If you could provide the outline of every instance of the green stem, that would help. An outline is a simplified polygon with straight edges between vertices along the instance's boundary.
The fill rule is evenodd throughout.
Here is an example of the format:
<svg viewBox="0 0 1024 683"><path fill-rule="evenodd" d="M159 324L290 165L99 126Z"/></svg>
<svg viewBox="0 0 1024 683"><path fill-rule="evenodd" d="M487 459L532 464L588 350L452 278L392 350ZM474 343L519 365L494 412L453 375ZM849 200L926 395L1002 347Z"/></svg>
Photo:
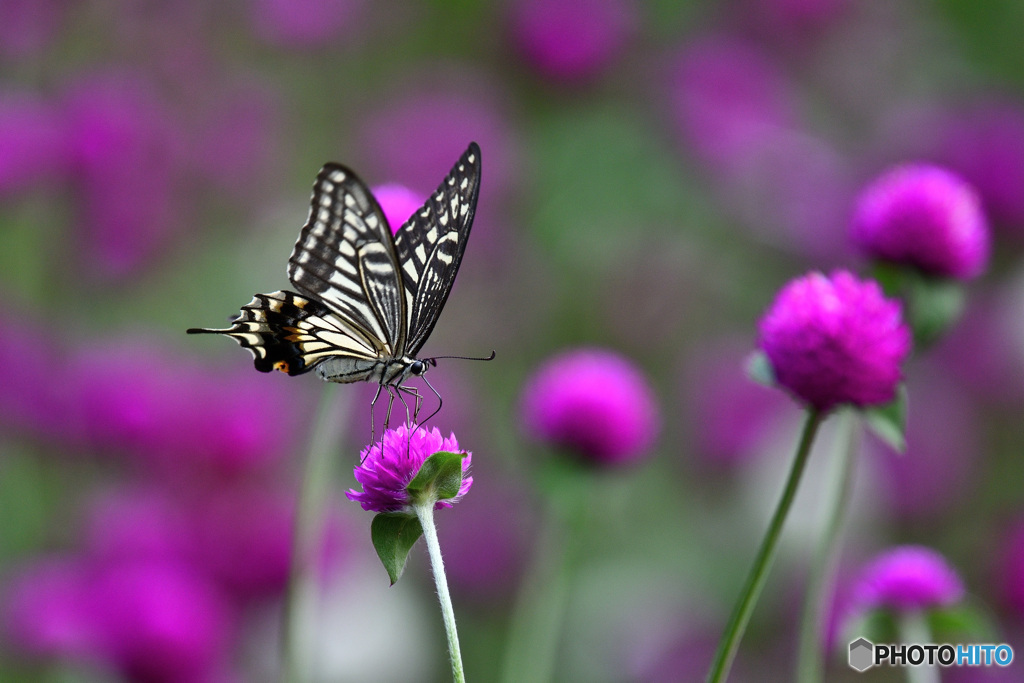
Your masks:
<svg viewBox="0 0 1024 683"><path fill-rule="evenodd" d="M852 492L856 463L856 455L859 445L858 414L849 409L843 412L837 439L837 481L829 498L832 502L829 518L811 568L805 604L801 622L798 655L798 682L803 683L816 683L823 680L825 668L825 645L823 637L827 623L828 609L827 599L832 594L842 535L842 531Z"/></svg>
<svg viewBox="0 0 1024 683"><path fill-rule="evenodd" d="M454 613L449 592L439 543L433 516L434 501L429 501L414 508L422 529L432 568L446 632L453 678L456 683L465 683L465 679Z"/></svg>
<svg viewBox="0 0 1024 683"><path fill-rule="evenodd" d="M338 392L333 384L326 383L321 397L308 452L294 527L291 570L286 595L283 635L282 680L291 683L303 683L310 680L312 655L302 637L311 633L315 606L317 602L315 570L323 536L325 508L333 477L333 456L342 433L343 415L347 414L349 392Z"/></svg>
<svg viewBox="0 0 1024 683"><path fill-rule="evenodd" d="M741 639L766 580L777 550L780 535L800 482L816 432L823 418L819 411L809 410L795 457L781 497L749 574L739 600L723 635L707 678L708 683L720 683L726 679L737 651Z"/></svg>
<svg viewBox="0 0 1024 683"><path fill-rule="evenodd" d="M904 644L925 644L931 642L931 633L925 613L919 609L902 614L898 624L900 639ZM937 667L924 664L916 666L907 664L904 666L908 683L940 683L940 675Z"/></svg>
<svg viewBox="0 0 1024 683"><path fill-rule="evenodd" d="M504 683L545 683L553 679L570 590L570 580L578 559L589 513L601 504L594 498L601 493L596 486L595 473L567 454L551 454L537 473L538 484L545 494L546 504L531 563L524 575L511 618L501 678Z"/></svg>

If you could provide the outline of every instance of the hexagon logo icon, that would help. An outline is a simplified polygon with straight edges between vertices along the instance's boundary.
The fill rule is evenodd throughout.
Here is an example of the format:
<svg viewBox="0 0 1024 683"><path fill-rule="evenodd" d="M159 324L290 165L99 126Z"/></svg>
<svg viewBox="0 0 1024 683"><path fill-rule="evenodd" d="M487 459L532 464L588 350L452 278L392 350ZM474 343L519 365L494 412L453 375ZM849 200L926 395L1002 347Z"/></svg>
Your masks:
<svg viewBox="0 0 1024 683"><path fill-rule="evenodd" d="M862 637L850 643L849 648L849 655L848 662L850 667L860 672L862 672L873 666L873 643Z"/></svg>

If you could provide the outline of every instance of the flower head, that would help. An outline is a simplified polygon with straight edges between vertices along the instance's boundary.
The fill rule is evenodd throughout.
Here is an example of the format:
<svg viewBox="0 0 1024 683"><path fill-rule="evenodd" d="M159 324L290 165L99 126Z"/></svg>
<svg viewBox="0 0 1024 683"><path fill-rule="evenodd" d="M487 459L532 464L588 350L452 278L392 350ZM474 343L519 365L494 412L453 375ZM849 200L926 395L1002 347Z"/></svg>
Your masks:
<svg viewBox="0 0 1024 683"><path fill-rule="evenodd" d="M542 74L554 80L565 81L582 80L596 76L618 55L629 38L636 23L632 3L613 0L583 3L572 0L520 0L513 7L512 25L513 37L519 51Z"/></svg>
<svg viewBox="0 0 1024 683"><path fill-rule="evenodd" d="M844 402L859 406L882 404L893 399L902 375L900 365L911 349L911 333L902 320L900 303L885 298L878 284L869 280L861 281L847 271L838 271L829 276L815 272L792 281L783 288L760 322L760 346L770 361L778 384L814 408L824 411Z"/></svg>
<svg viewBox="0 0 1024 683"><path fill-rule="evenodd" d="M932 549L920 546L907 545L894 548L879 555L864 568L854 588L853 600L861 609L886 608L899 611L923 610L950 605L964 597L965 589L960 577L942 555Z"/></svg>
<svg viewBox="0 0 1024 683"><path fill-rule="evenodd" d="M577 455L599 464L618 464L636 461L650 448L659 430L660 416L653 393L643 374L630 361L616 353L604 349L583 348L562 353L548 360L528 381L522 396L522 412L526 429L536 438L571 450Z"/></svg>
<svg viewBox="0 0 1024 683"><path fill-rule="evenodd" d="M412 190L400 184L390 183L374 187L372 191L383 211L393 234L397 233L398 229L402 226L423 203L425 197L422 197Z"/></svg>
<svg viewBox="0 0 1024 683"><path fill-rule="evenodd" d="M345 494L349 499L360 503L364 510L380 512L394 512L408 509L413 503L407 489L426 460L437 452L463 452L453 433L444 439L436 428L427 429L416 425L402 425L397 428L386 431L381 439L364 448L361 454L361 463L355 467L354 478L364 487L362 492L351 489ZM472 454L467 452L462 461L463 478L458 495L450 499L436 501L435 509L449 507L467 493L472 485L473 478L467 475L471 462Z"/></svg>
<svg viewBox="0 0 1024 683"><path fill-rule="evenodd" d="M852 239L863 251L876 258L911 265L929 274L966 280L984 271L989 255L989 231L978 195L966 181L944 168L926 164L907 164L891 169L866 187L857 201L852 227Z"/></svg>

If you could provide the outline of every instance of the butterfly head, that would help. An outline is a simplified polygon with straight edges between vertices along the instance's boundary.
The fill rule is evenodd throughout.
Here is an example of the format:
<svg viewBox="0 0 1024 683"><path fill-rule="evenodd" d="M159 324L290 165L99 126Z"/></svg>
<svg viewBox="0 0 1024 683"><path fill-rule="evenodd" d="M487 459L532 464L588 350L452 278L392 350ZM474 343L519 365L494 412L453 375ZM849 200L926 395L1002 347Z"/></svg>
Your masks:
<svg viewBox="0 0 1024 683"><path fill-rule="evenodd" d="M436 367L436 360L431 358L413 361L409 367L411 374L415 376L421 376L425 374L430 367Z"/></svg>

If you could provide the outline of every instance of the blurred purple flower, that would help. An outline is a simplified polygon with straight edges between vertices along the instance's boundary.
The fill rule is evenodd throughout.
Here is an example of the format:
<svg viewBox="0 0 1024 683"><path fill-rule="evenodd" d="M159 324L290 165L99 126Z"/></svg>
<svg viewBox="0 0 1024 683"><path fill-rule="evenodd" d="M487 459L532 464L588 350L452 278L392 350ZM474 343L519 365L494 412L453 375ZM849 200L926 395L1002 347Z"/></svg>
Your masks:
<svg viewBox="0 0 1024 683"><path fill-rule="evenodd" d="M62 23L68 4L60 0L6 0L0 4L0 58L19 59L34 57L51 45Z"/></svg>
<svg viewBox="0 0 1024 683"><path fill-rule="evenodd" d="M364 0L311 0L297 5L286 0L256 0L250 3L251 20L256 34L270 44L286 48L311 48L328 47L343 39L347 32L352 31L364 11Z"/></svg>
<svg viewBox="0 0 1024 683"><path fill-rule="evenodd" d="M967 279L975 277L985 269L989 254L989 232L977 193L963 179L941 167L925 164L905 164L891 169L874 180L863 190L857 202L852 223L851 238L866 253L875 258L916 267L927 273L948 278Z"/></svg>
<svg viewBox="0 0 1024 683"><path fill-rule="evenodd" d="M884 608L900 612L924 610L951 605L964 598L965 588L960 577L943 556L930 548L909 545L896 547L882 553L862 569L853 589L853 600L859 609Z"/></svg>
<svg viewBox="0 0 1024 683"><path fill-rule="evenodd" d="M166 245L174 229L181 224L176 197L177 174L183 157L182 134L152 83L137 73L108 72L80 79L67 96L68 132L72 175L81 194L81 208L85 241L84 255L97 274L115 279L132 274L159 254Z"/></svg>
<svg viewBox="0 0 1024 683"><path fill-rule="evenodd" d="M985 102L958 112L952 112L945 131L944 145L940 152L940 158L969 181L980 194L987 214L997 226L1002 226L1019 235L1024 235L1024 167L1024 107L1015 102Z"/></svg>
<svg viewBox="0 0 1024 683"><path fill-rule="evenodd" d="M420 195L406 187L396 183L375 186L372 190L384 213L393 234L410 218L415 211L421 207L426 200L426 195Z"/></svg>
<svg viewBox="0 0 1024 683"><path fill-rule="evenodd" d="M34 187L41 181L61 175L66 169L66 142L63 121L58 109L38 97L24 93L5 91L0 93L0 151L0 197ZM4 23L0 17L0 27Z"/></svg>
<svg viewBox="0 0 1024 683"><path fill-rule="evenodd" d="M103 568L90 584L89 590L96 622L102 630L107 658L130 680L151 683L201 682L212 674L223 671L234 629L234 616L220 594L205 578L179 565L150 562L117 564Z"/></svg>
<svg viewBox="0 0 1024 683"><path fill-rule="evenodd" d="M741 173L763 145L770 143L780 130L797 128L796 105L789 83L768 58L754 47L732 38L704 37L689 44L677 58L672 74L670 93L674 117L684 142L697 156L717 170L728 175Z"/></svg>
<svg viewBox="0 0 1024 683"><path fill-rule="evenodd" d="M511 598L519 582L530 547L531 531L536 528L535 514L524 492L513 488L509 483L512 478L509 473L489 470L481 475L478 463L475 467L474 496L460 500L461 513L445 520L445 564L453 592L459 597L471 598L478 603L488 604L501 603Z"/></svg>
<svg viewBox="0 0 1024 683"><path fill-rule="evenodd" d="M283 121L277 94L266 87L220 84L214 101L202 115L197 127L195 142L191 147L196 168L210 185L244 197L258 195L273 162L277 160L277 137Z"/></svg>
<svg viewBox="0 0 1024 683"><path fill-rule="evenodd" d="M187 512L180 502L172 499L164 488L151 485L129 485L97 495L91 502L87 511L84 533L84 549L90 558L102 564L112 564L136 561L186 562L195 555L196 543Z"/></svg>
<svg viewBox="0 0 1024 683"><path fill-rule="evenodd" d="M283 594L289 576L295 503L292 496L265 486L236 486L228 488L220 487L192 505L192 512L198 565L231 595L243 601L279 596Z"/></svg>
<svg viewBox="0 0 1024 683"><path fill-rule="evenodd" d="M910 383L913 387L912 407L908 412L906 431L907 451L899 454L880 441L872 440L881 479L879 486L894 513L902 519L924 519L949 513L960 503L973 500L972 487L977 481L979 459L983 452L979 442L979 431L972 403L939 371L914 376Z"/></svg>
<svg viewBox="0 0 1024 683"><path fill-rule="evenodd" d="M850 0L749 0L744 8L745 17L756 31L770 34L774 38L789 40L804 38L819 33L834 24L845 12L850 4Z"/></svg>
<svg viewBox="0 0 1024 683"><path fill-rule="evenodd" d="M987 405L1000 405L1015 411L1024 399L1024 349L1021 345L1019 325L1020 295L973 296L962 320L931 349L930 355L942 365L942 371L955 378L971 393L974 400Z"/></svg>
<svg viewBox="0 0 1024 683"><path fill-rule="evenodd" d="M438 452L463 452L453 433L444 439L436 428L429 429L420 426L403 424L397 428L386 431L381 439L364 448L360 455L361 463L354 468L354 477L362 486L362 492L351 489L345 494L349 499L360 503L363 509L378 512L390 512L407 510L412 502L406 489L413 480L427 458ZM472 457L471 453L467 453L462 461L463 479L459 493L451 499L437 501L435 509L450 507L468 492L473 482L473 477L468 475Z"/></svg>
<svg viewBox="0 0 1024 683"><path fill-rule="evenodd" d="M261 470L285 456L293 435L295 406L290 403L287 388L272 389L264 382L255 382L251 372L227 372L199 366L177 357L176 353L150 339L136 338L92 346L77 352L69 374L89 440L98 449L127 452L164 473L179 472L190 478L200 471L210 474L234 474Z"/></svg>
<svg viewBox="0 0 1024 683"><path fill-rule="evenodd" d="M870 280L861 281L847 271L837 271L828 277L817 272L793 280L783 288L760 321L759 346L768 357L779 385L810 406L825 411L845 402L860 407L884 403L893 399L902 376L901 364L911 350L911 333L902 320L900 303L885 298L878 284Z"/></svg>
<svg viewBox="0 0 1024 683"><path fill-rule="evenodd" d="M696 444L692 453L703 462L716 467L731 468L743 464L760 452L758 446L785 412L792 409L788 401L776 391L751 380L744 370L750 350L731 340L716 339L710 342L705 349L692 356L684 382L687 421L694 434Z"/></svg>
<svg viewBox="0 0 1024 683"><path fill-rule="evenodd" d="M17 651L31 658L85 658L95 655L103 640L91 609L90 590L92 586L85 564L77 558L38 558L20 568L11 576L6 578L2 612L5 637Z"/></svg>
<svg viewBox="0 0 1024 683"><path fill-rule="evenodd" d="M526 382L521 399L521 413L525 429L534 438L568 450L589 462L604 465L617 465L635 462L648 455L660 429L660 413L655 396L646 378L630 360L612 351L595 348L579 348L558 354L541 365Z"/></svg>
<svg viewBox="0 0 1024 683"><path fill-rule="evenodd" d="M27 315L14 311L0 310L0 358L8 359L4 368L4 379L0 384L0 421L11 428L65 443L73 443L81 438L79 423L72 419L74 398L66 379L66 358L63 352L45 330Z"/></svg>
<svg viewBox="0 0 1024 683"><path fill-rule="evenodd" d="M522 55L539 73L552 80L565 82L591 79L601 74L621 52L634 32L637 23L636 8L632 3L622 0L517 0L511 7L511 32L515 46Z"/></svg>
<svg viewBox="0 0 1024 683"><path fill-rule="evenodd" d="M1001 600L1003 609L1013 615L1018 619L1024 621L1024 519L1020 519L1003 537L1002 550L999 555L999 563L996 568L996 576L998 596Z"/></svg>

